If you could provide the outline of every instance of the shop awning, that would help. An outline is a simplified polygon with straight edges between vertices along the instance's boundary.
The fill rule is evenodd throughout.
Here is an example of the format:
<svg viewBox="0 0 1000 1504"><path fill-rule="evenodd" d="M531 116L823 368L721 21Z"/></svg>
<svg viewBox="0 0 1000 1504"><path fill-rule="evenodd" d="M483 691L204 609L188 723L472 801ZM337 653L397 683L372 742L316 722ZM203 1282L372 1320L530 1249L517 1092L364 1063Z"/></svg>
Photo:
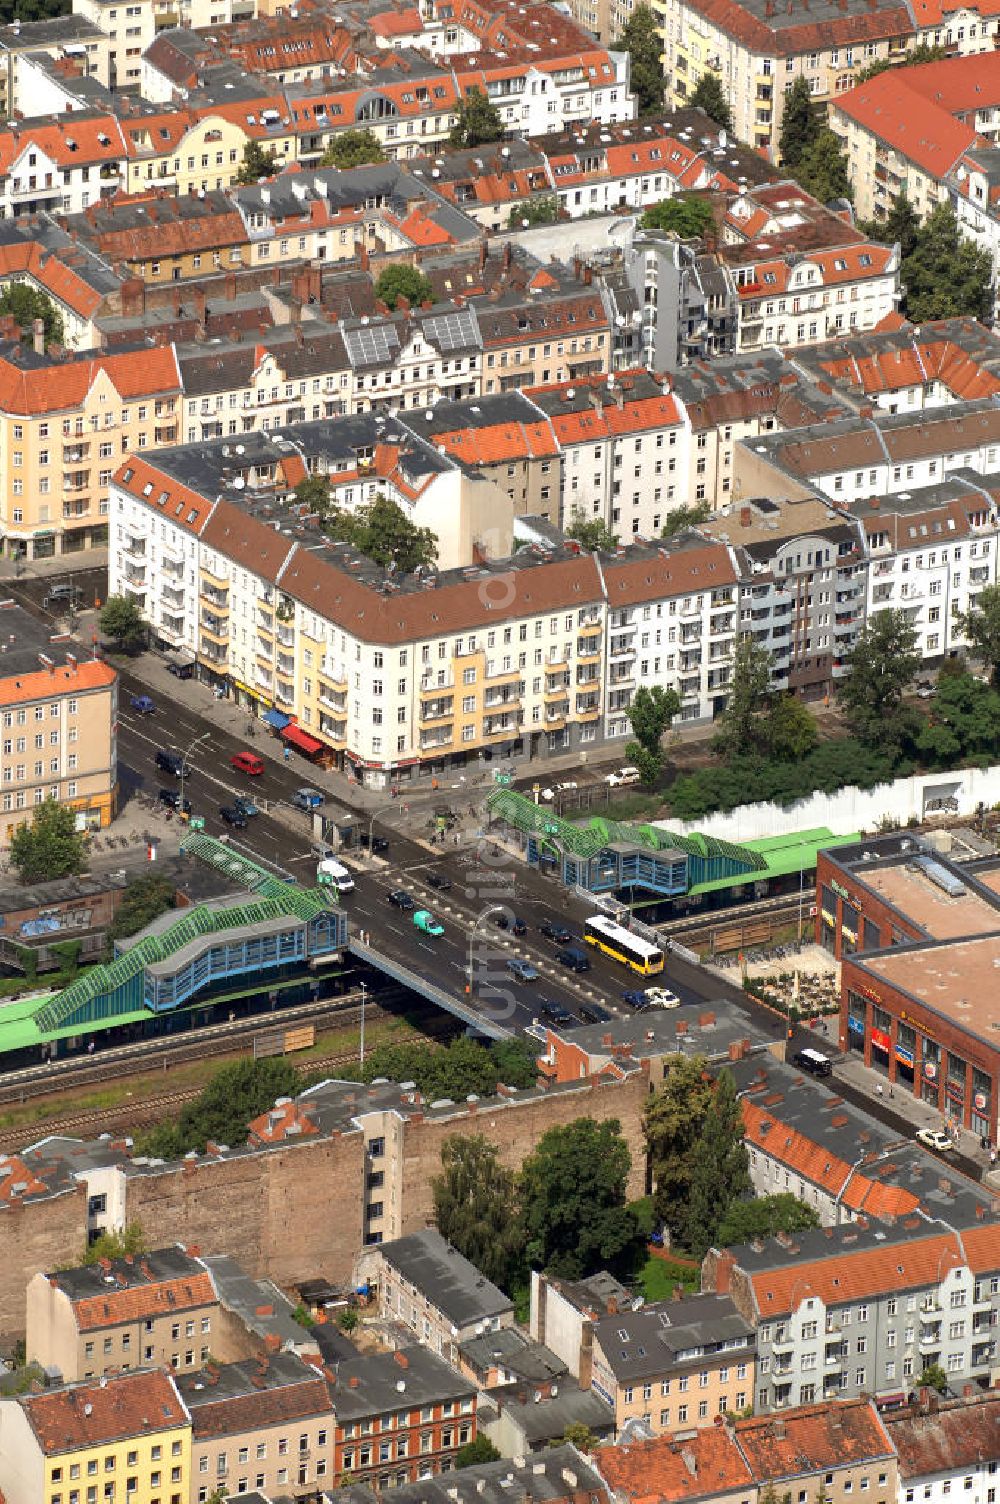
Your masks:
<svg viewBox="0 0 1000 1504"><path fill-rule="evenodd" d="M283 739L309 756L314 756L323 749L323 743L302 730L297 725L290 723L282 728L281 735Z"/></svg>
<svg viewBox="0 0 1000 1504"><path fill-rule="evenodd" d="M291 718L286 714L273 708L266 711L262 718L265 722L277 730L283 732L290 723Z"/></svg>

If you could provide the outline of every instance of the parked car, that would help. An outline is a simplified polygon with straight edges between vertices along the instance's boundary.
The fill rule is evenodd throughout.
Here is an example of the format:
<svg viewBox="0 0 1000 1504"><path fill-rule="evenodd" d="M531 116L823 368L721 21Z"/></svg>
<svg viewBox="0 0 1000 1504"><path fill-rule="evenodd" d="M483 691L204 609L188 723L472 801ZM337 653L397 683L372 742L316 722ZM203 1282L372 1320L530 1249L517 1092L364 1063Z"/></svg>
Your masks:
<svg viewBox="0 0 1000 1504"><path fill-rule="evenodd" d="M389 904L403 911L407 911L412 910L415 906L415 902L412 896L404 890L391 890L387 895L387 900Z"/></svg>
<svg viewBox="0 0 1000 1504"><path fill-rule="evenodd" d="M324 801L324 795L318 790L308 787L298 788L290 800L293 806L308 813L321 806Z"/></svg>
<svg viewBox="0 0 1000 1504"><path fill-rule="evenodd" d="M237 829L245 829L247 824L246 816L234 805L224 805L219 807L219 815L226 824Z"/></svg>
<svg viewBox="0 0 1000 1504"><path fill-rule="evenodd" d="M573 1015L561 1004L552 1000L543 1000L540 1005L539 1012L541 1016L560 1026L565 1027L574 1023Z"/></svg>
<svg viewBox="0 0 1000 1504"><path fill-rule="evenodd" d="M649 1006L644 992L637 989L625 989L621 995L623 1001L629 1006L641 1011Z"/></svg>
<svg viewBox="0 0 1000 1504"><path fill-rule="evenodd" d="M513 957L507 960L506 967L507 971L518 980L524 983L531 983L537 980L540 974L533 964L522 958Z"/></svg>
<svg viewBox="0 0 1000 1504"><path fill-rule="evenodd" d="M130 708L137 714L142 715L153 714L156 709L155 703L151 697L143 694L144 695L133 696L130 701Z"/></svg>
<svg viewBox="0 0 1000 1504"><path fill-rule="evenodd" d="M264 761L258 754L244 750L231 757L230 764L235 771L242 772L250 776L258 776L264 773L265 769Z"/></svg>
<svg viewBox="0 0 1000 1504"><path fill-rule="evenodd" d="M449 891L452 887L452 883L450 879L442 873L438 871L430 871L425 876L426 883L436 890L442 892Z"/></svg>
<svg viewBox="0 0 1000 1504"><path fill-rule="evenodd" d="M605 775L603 781L611 787L618 787L637 784L641 782L641 775L638 767L627 765Z"/></svg>
<svg viewBox="0 0 1000 1504"><path fill-rule="evenodd" d="M160 749L156 752L155 763L158 768L178 778L182 776L186 778L190 777L192 770L180 754L170 750Z"/></svg>
<svg viewBox="0 0 1000 1504"><path fill-rule="evenodd" d="M659 987L652 987L645 989L644 995L648 1005L661 1009L674 1009L681 1006L681 1001L678 995L670 989Z"/></svg>
<svg viewBox="0 0 1000 1504"><path fill-rule="evenodd" d="M543 937L561 945L569 943L575 938L571 931L561 922L545 918L539 926L539 932Z"/></svg>
<svg viewBox="0 0 1000 1504"><path fill-rule="evenodd" d="M191 813L191 802L186 797L183 801L183 809L179 790L161 787L157 795L158 802L171 809L177 811L182 809L183 813L187 814Z"/></svg>
<svg viewBox="0 0 1000 1504"><path fill-rule="evenodd" d="M951 1152L954 1147L952 1141L944 1131L939 1129L925 1128L917 1131L916 1136L917 1141L929 1148L941 1153Z"/></svg>
<svg viewBox="0 0 1000 1504"><path fill-rule="evenodd" d="M545 801L550 802L554 800L558 794L575 791L578 787L577 782L570 780L556 783L552 786L542 790L541 797Z"/></svg>
<svg viewBox="0 0 1000 1504"><path fill-rule="evenodd" d="M385 854L389 848L389 841L384 837L373 834L369 838L369 833L366 829L358 832L357 845L363 849L370 849L373 854Z"/></svg>
<svg viewBox="0 0 1000 1504"><path fill-rule="evenodd" d="M595 1003L582 1003L579 1007L579 1016L581 1020L590 1023L606 1023L611 1021L613 1017L610 1011Z"/></svg>
<svg viewBox="0 0 1000 1504"><path fill-rule="evenodd" d="M64 583L50 586L44 598L44 605L70 604L75 605L82 599L83 592L79 586Z"/></svg>
<svg viewBox="0 0 1000 1504"><path fill-rule="evenodd" d="M421 909L414 912L413 919L414 926L418 931L433 937L439 937L445 933L443 924L428 910Z"/></svg>

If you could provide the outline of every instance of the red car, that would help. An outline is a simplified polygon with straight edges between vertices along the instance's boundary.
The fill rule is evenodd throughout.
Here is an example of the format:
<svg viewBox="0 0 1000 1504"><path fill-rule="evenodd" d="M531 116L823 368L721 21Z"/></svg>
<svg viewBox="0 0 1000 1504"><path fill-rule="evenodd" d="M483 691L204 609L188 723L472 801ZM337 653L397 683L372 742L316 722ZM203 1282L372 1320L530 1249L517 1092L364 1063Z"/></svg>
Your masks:
<svg viewBox="0 0 1000 1504"><path fill-rule="evenodd" d="M241 751L231 758L231 766L236 770L254 776L263 774L265 770L264 760L258 755L249 751Z"/></svg>

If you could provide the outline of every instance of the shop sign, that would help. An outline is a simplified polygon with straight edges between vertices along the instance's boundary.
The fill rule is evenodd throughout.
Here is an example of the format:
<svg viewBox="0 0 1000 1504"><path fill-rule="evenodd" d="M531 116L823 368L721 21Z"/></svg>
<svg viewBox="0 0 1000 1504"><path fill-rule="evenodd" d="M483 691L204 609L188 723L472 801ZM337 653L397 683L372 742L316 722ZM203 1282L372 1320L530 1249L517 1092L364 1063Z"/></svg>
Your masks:
<svg viewBox="0 0 1000 1504"><path fill-rule="evenodd" d="M948 1079L946 1083L946 1093L948 1097L960 1103L964 1101L964 1084Z"/></svg>
<svg viewBox="0 0 1000 1504"><path fill-rule="evenodd" d="M821 909L821 915L824 923L832 928L835 926L835 916L825 909Z"/></svg>
<svg viewBox="0 0 1000 1504"><path fill-rule="evenodd" d="M853 1015L848 1015L848 1026L849 1030L862 1036L865 1031L864 1019L854 1017Z"/></svg>
<svg viewBox="0 0 1000 1504"><path fill-rule="evenodd" d="M842 934L856 944L857 939L857 932L846 925L846 924L842 924Z"/></svg>
<svg viewBox="0 0 1000 1504"><path fill-rule="evenodd" d="M871 1040L873 1045L881 1050L888 1052L891 1047L891 1039L889 1033L878 1029L871 1029Z"/></svg>
<svg viewBox="0 0 1000 1504"><path fill-rule="evenodd" d="M988 1099L985 1093L977 1092L974 1097L974 1104L978 1112L984 1111L987 1107L988 1103Z"/></svg>
<svg viewBox="0 0 1000 1504"><path fill-rule="evenodd" d="M852 984L855 991L877 1004L881 1005L882 1001L881 995L861 983Z"/></svg>
<svg viewBox="0 0 1000 1504"><path fill-rule="evenodd" d="M935 1063L930 1061L926 1061L923 1068L925 1077L931 1081L936 1080L937 1071L937 1067Z"/></svg>
<svg viewBox="0 0 1000 1504"><path fill-rule="evenodd" d="M846 888L836 881L831 879L829 886L837 895L848 902L852 902L851 896Z"/></svg>
<svg viewBox="0 0 1000 1504"><path fill-rule="evenodd" d="M912 1070L914 1067L914 1055L912 1051L904 1047L897 1044L895 1051L895 1056L898 1062Z"/></svg>

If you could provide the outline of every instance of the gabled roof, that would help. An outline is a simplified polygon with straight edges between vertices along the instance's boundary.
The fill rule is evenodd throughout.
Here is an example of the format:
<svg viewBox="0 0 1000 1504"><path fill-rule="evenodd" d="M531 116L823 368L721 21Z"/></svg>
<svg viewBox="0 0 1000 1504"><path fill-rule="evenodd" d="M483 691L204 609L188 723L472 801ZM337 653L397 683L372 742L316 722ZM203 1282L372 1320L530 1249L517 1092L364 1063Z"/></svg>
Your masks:
<svg viewBox="0 0 1000 1504"><path fill-rule="evenodd" d="M187 1413L171 1377L161 1371L140 1371L135 1373L112 1375L59 1389L21 1396L19 1401L45 1456L54 1456L148 1433L183 1428L187 1423Z"/></svg>
<svg viewBox="0 0 1000 1504"><path fill-rule="evenodd" d="M831 108L890 146L930 176L939 179L944 177L972 146L990 144L971 127L953 118L946 108L936 103L911 84L910 73L924 71L921 66L914 69L891 69L836 97ZM939 64L929 64L925 68L937 68Z"/></svg>
<svg viewBox="0 0 1000 1504"><path fill-rule="evenodd" d="M81 406L96 380L105 375L123 400L180 391L180 376L174 346L168 345L36 364L17 364L12 351L0 352L0 409L11 414L33 415L70 410Z"/></svg>

